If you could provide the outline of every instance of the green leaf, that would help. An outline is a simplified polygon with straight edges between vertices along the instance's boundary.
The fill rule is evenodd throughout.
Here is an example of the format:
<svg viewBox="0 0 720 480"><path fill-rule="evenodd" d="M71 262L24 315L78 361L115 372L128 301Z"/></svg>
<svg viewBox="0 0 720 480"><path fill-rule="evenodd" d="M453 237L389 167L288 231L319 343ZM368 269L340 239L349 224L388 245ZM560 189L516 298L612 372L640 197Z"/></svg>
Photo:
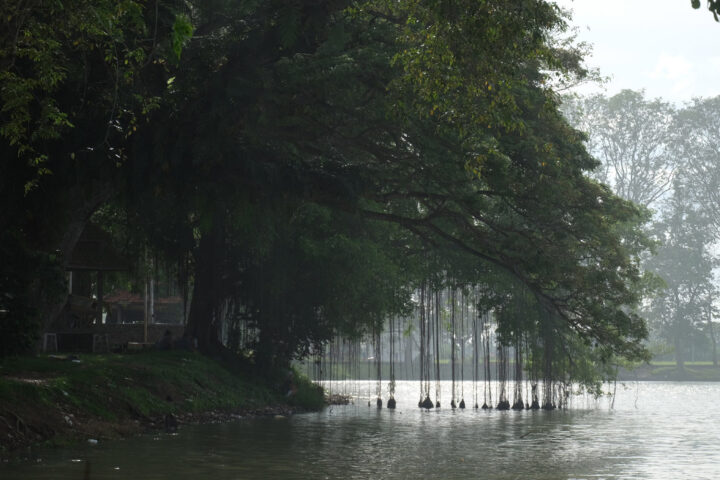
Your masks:
<svg viewBox="0 0 720 480"><path fill-rule="evenodd" d="M194 30L189 18L184 14L180 14L176 16L173 26L172 37L172 48L177 60L179 60L183 48L191 38Z"/></svg>

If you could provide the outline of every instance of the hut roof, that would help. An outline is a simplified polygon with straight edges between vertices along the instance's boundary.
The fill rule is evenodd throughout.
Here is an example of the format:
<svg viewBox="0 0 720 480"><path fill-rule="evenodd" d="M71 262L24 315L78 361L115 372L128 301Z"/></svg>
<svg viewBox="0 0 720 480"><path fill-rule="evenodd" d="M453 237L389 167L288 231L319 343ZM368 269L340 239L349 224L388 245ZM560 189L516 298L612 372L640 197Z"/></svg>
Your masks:
<svg viewBox="0 0 720 480"><path fill-rule="evenodd" d="M65 269L72 271L84 270L95 271L123 271L128 269L128 262L113 248L111 236L94 224L88 223L85 227L75 247L72 252L70 260Z"/></svg>
<svg viewBox="0 0 720 480"><path fill-rule="evenodd" d="M110 304L130 305L135 304L144 304L144 298L142 295L133 293L123 290L117 290L104 297L103 299L105 303ZM182 299L177 296L172 296L170 297L155 297L154 301L156 305L161 304L182 304Z"/></svg>

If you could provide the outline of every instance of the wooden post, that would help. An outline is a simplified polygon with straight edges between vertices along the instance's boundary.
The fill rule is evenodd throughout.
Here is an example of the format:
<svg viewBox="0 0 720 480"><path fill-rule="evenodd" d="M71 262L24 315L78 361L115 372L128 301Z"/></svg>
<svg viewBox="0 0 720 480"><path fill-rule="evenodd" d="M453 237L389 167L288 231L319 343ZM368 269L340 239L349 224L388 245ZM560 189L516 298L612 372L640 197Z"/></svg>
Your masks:
<svg viewBox="0 0 720 480"><path fill-rule="evenodd" d="M145 284L144 310L144 334L143 343L147 343L148 339L148 279L146 273Z"/></svg>
<svg viewBox="0 0 720 480"><path fill-rule="evenodd" d="M155 323L155 312L154 305L155 307L154 296L154 289L155 291L154 282L155 284L154 279L151 275L150 282L150 316L149 314L150 323L153 324Z"/></svg>
<svg viewBox="0 0 720 480"><path fill-rule="evenodd" d="M102 271L97 271L97 303L96 322L97 326L102 324L103 307L103 280L104 280Z"/></svg>

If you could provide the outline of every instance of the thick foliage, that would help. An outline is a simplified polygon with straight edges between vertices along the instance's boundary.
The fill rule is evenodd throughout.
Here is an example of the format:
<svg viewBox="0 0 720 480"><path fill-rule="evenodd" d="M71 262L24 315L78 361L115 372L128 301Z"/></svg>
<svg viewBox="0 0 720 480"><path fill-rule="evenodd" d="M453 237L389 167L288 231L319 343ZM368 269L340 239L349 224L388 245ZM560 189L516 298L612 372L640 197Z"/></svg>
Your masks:
<svg viewBox="0 0 720 480"><path fill-rule="evenodd" d="M81 146L103 151L102 169L67 169L69 174L82 173L83 184L109 184L117 202L157 248L175 254L189 250L194 260L194 293L187 332L208 348L219 342L228 310L244 317L258 333L253 353L264 362L280 364L339 333L352 335L370 329L388 315L403 311L413 287L428 277L443 278L454 268L471 284L481 272L503 271L526 285L552 317L564 319L564 331L628 356L641 356L645 324L630 311L640 279L635 256L646 246L634 226L642 217L638 210L585 176L596 163L584 150L580 135L561 118L550 84L553 75L582 75L577 56L551 46L550 36L566 27L555 5L544 1L475 1L243 2L190 2L180 15L161 2L157 11L129 9L112 17L122 33L101 35L109 58L88 57L88 64L66 57L77 73L103 71L123 80L106 81L95 97L98 112L110 110L110 117L87 113L66 116L74 126L86 120L88 129L59 137L62 155L71 156ZM55 101L72 99L60 90L85 84L62 79L46 93ZM120 44L142 47L137 59L113 53ZM79 53L96 51L83 43ZM113 9L100 1L106 14ZM109 169L105 159L117 159Z"/></svg>
<svg viewBox="0 0 720 480"><path fill-rule="evenodd" d="M62 292L62 286L59 280L62 274L57 258L28 249L17 233L11 229L0 233L0 256L3 260L0 266L0 358L30 352L34 346L38 336L38 332L41 321L37 304L37 299L56 300Z"/></svg>

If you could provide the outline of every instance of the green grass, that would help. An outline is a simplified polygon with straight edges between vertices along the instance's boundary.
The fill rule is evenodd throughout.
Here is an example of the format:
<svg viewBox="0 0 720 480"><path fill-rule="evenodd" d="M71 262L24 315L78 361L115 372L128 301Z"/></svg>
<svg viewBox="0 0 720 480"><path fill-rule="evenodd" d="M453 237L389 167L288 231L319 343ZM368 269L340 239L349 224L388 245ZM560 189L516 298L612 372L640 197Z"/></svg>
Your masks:
<svg viewBox="0 0 720 480"><path fill-rule="evenodd" d="M687 366L713 366L712 361L686 361L685 364ZM658 366L656 367L665 366L676 366L676 362L673 360L668 361L650 361L651 366Z"/></svg>
<svg viewBox="0 0 720 480"><path fill-rule="evenodd" d="M5 398L35 402L39 405L63 401L78 409L108 420L116 419L125 410L134 415L151 416L169 412L243 408L272 401L272 397L266 389L249 385L248 381L231 373L214 362L200 355L188 352L147 352L129 355L79 355L76 362L56 359L49 356L14 358L0 364L0 390ZM13 378L39 380L35 384Z"/></svg>
<svg viewBox="0 0 720 480"><path fill-rule="evenodd" d="M293 370L295 390L294 394L290 396L288 400L291 405L298 406L304 409L311 410L320 410L325 404L324 392L322 388L315 384L307 377Z"/></svg>
<svg viewBox="0 0 720 480"><path fill-rule="evenodd" d="M644 370L646 374L641 373L642 379L651 380L688 381L720 381L720 368L714 368L711 362L686 362L684 367L681 371L674 362L652 362L648 367L639 369L640 373Z"/></svg>
<svg viewBox="0 0 720 480"><path fill-rule="evenodd" d="M276 405L288 405L310 409L318 409L323 407L323 392L305 377L295 374L296 394L286 398L278 389L283 379L267 375L261 378L230 370L216 361L196 353L181 351L150 351L130 354L77 355L74 361L66 357L59 358L48 355L7 359L0 364L0 416L13 419L17 417L29 425L47 425L51 432L63 427L64 416L70 413L83 420L94 419L112 424L138 420L145 423L160 418L169 413L177 414L209 412L244 412Z"/></svg>

